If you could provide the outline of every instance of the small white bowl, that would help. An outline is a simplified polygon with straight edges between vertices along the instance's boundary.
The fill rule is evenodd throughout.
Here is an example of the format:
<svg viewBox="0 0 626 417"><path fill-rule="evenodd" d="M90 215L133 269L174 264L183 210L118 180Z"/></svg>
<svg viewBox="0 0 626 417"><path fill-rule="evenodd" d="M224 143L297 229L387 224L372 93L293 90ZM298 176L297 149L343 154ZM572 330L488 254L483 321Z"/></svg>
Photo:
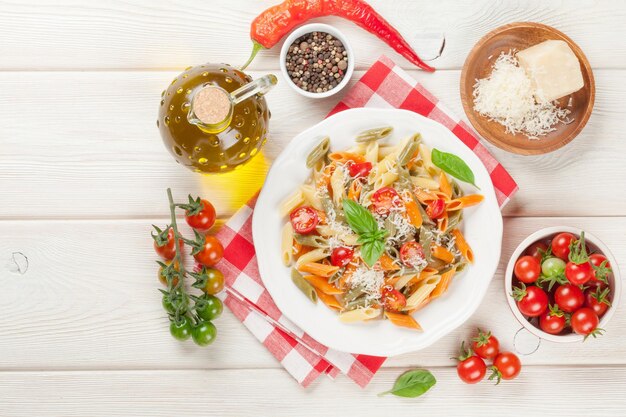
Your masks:
<svg viewBox="0 0 626 417"><path fill-rule="evenodd" d="M505 288L506 298L513 313L516 318L524 328L537 337L553 342L561 343L578 342L583 341L584 337L575 333L560 335L553 335L545 332L528 321L518 308L516 302L511 296L515 262L526 250L530 245L536 242L545 240L561 232L569 232L579 237L583 229L565 226L555 226L542 229L535 232L522 241L513 253L508 263L505 278ZM607 259L612 268L612 273L609 277L609 283L611 290L611 306L601 318L598 328L604 328L614 314L620 299L621 293L621 279L616 259L605 244L589 232L585 231L585 240L592 246L596 247Z"/></svg>
<svg viewBox="0 0 626 417"><path fill-rule="evenodd" d="M353 51L345 36L338 30L330 25L318 23L314 23L301 26L293 31L286 39L281 49L280 58L280 67L287 84L298 93L306 97L313 98L324 98L332 96L344 88L348 84L354 69L354 56ZM344 77L338 85L329 91L317 93L306 91L297 86L292 80L286 68L286 57L290 46L296 39L304 35L313 32L324 32L329 34L341 41L347 53L348 62L348 66L344 73Z"/></svg>

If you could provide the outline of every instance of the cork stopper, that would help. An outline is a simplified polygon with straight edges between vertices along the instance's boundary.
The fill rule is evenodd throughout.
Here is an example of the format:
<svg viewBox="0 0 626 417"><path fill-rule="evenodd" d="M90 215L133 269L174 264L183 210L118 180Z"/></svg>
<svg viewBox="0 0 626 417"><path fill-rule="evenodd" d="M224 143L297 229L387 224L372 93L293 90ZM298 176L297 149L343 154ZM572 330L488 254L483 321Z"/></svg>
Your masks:
<svg viewBox="0 0 626 417"><path fill-rule="evenodd" d="M208 86L196 93L192 101L192 111L197 119L204 124L209 125L214 125L224 121L228 118L231 111L231 101L227 92L219 87Z"/></svg>

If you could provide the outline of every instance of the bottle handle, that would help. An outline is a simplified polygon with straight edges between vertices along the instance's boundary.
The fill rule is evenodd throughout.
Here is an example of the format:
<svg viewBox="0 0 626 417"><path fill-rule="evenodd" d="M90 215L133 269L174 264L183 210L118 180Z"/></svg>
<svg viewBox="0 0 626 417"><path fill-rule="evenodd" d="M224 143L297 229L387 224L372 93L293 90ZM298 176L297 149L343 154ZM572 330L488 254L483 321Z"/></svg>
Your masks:
<svg viewBox="0 0 626 417"><path fill-rule="evenodd" d="M237 104L254 95L263 95L270 91L277 83L277 77L271 73L264 76L244 85L230 94L233 104Z"/></svg>

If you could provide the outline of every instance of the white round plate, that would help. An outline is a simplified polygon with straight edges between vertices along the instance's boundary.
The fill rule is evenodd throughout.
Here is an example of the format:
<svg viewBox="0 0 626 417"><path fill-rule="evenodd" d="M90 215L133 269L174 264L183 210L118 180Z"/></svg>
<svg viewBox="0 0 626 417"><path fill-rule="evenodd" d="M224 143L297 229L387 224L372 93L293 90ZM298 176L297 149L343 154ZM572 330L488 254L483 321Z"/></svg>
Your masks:
<svg viewBox="0 0 626 417"><path fill-rule="evenodd" d="M260 273L264 284L280 310L286 317L319 342L335 350L379 356L391 356L423 349L465 322L478 307L496 270L500 257L502 234L502 218L489 174L477 156L443 125L410 111L391 109L369 109L364 108L343 111L326 119L296 136L273 163L257 202L253 219L253 235ZM329 136L331 140L331 150L344 150L354 145L354 137L364 129L393 125L394 131L383 143L396 143L407 136L419 132L427 146L455 154L463 159L474 172L476 182L485 198L482 204L465 210L462 230L475 255L475 262L455 278L446 294L413 315L423 328L423 333L397 327L386 320L373 320L369 322L350 324L340 322L336 314L320 302L314 304L292 283L289 268L282 265L280 253L282 227L287 220L279 215L279 206L286 197L304 183L311 173L305 163L307 155L322 137ZM460 183L466 193L477 192L470 184Z"/></svg>

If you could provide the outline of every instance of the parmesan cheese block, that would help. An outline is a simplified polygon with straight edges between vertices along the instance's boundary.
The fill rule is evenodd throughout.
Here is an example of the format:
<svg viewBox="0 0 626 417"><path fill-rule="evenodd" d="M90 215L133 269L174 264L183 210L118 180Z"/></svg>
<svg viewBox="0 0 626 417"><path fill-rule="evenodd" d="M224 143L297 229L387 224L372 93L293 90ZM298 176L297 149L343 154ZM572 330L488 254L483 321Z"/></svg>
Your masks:
<svg viewBox="0 0 626 417"><path fill-rule="evenodd" d="M517 53L517 58L520 66L525 69L531 81L537 103L547 103L568 95L581 89L584 85L580 64L576 56L566 42L559 40L548 40Z"/></svg>

